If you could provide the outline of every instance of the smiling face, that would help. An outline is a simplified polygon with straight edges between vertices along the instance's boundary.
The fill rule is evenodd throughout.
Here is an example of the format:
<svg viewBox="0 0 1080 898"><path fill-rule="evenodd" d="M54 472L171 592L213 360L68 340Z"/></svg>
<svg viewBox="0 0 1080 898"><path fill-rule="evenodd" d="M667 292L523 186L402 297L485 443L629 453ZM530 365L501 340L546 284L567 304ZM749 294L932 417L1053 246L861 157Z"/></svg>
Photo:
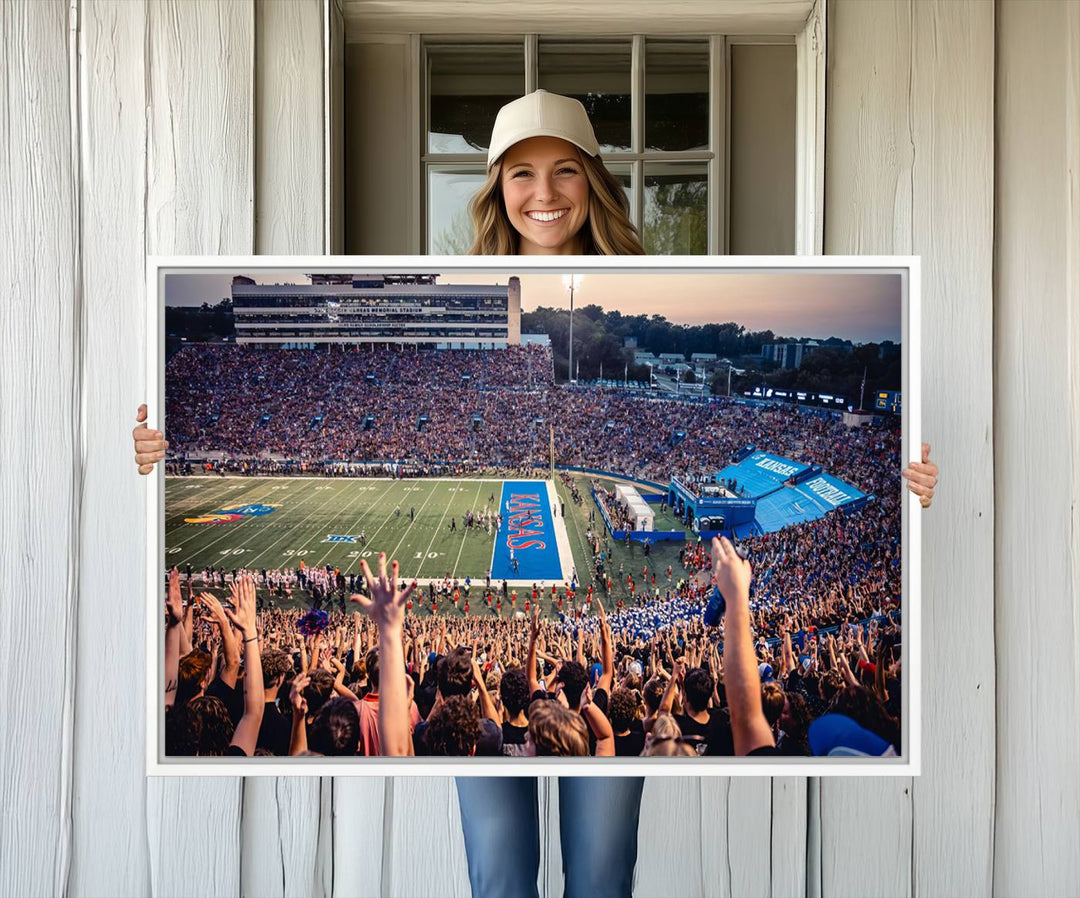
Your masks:
<svg viewBox="0 0 1080 898"><path fill-rule="evenodd" d="M589 185L582 165L580 151L571 143L554 137L532 137L515 144L504 154L501 165L500 183L506 211L511 224L520 236L518 254L580 254L582 245L580 232L588 217Z"/></svg>

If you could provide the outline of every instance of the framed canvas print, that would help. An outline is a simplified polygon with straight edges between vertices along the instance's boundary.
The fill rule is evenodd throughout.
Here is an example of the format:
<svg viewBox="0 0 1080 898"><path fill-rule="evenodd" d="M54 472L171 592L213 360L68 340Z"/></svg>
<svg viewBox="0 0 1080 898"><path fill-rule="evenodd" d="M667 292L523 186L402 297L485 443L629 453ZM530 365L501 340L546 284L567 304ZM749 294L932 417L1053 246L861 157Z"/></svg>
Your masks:
<svg viewBox="0 0 1080 898"><path fill-rule="evenodd" d="M150 479L147 602L148 773L159 775L690 775L914 775L919 773L919 503L900 476L906 460L919 459L919 259L875 257L174 257L148 260L150 426L165 432L169 451Z"/></svg>

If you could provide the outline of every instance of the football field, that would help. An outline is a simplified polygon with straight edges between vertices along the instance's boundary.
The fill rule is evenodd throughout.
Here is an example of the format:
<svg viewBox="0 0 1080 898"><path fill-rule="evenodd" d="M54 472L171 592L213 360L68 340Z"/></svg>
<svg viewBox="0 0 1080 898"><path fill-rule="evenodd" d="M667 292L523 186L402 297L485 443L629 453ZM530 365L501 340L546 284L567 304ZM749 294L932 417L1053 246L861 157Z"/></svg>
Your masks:
<svg viewBox="0 0 1080 898"><path fill-rule="evenodd" d="M218 477L166 477L165 559L167 567L268 569L333 566L347 573L358 572L362 557L374 567L380 551L399 560L401 577L424 581L449 577L481 579L490 568L493 578L522 583L567 581L575 563L584 571L559 510L560 497L550 481L509 481L490 479L422 479ZM465 512L481 513L486 509L503 514L503 529L465 526Z"/></svg>

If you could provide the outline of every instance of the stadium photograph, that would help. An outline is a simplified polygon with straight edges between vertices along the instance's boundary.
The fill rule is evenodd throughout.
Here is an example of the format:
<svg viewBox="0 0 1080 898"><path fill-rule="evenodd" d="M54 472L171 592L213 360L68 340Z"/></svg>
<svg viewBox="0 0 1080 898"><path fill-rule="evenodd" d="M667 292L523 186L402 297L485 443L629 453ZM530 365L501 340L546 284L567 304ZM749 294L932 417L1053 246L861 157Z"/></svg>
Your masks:
<svg viewBox="0 0 1080 898"><path fill-rule="evenodd" d="M252 726L258 757L452 756L459 757L733 757L732 705L750 695L772 731L773 753L791 759L902 756L901 422L903 278L897 272L822 271L609 272L271 272L254 269L225 275L191 270L163 274L164 352L164 755L170 757L246 755L232 734ZM752 684L736 674L734 627L757 672Z"/></svg>

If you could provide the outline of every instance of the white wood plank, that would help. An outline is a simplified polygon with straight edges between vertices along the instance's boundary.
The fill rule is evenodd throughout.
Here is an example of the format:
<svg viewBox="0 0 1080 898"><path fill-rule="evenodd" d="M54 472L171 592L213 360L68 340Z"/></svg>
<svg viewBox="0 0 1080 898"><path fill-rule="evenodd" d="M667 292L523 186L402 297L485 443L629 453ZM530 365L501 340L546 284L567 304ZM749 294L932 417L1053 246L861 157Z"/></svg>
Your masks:
<svg viewBox="0 0 1080 898"><path fill-rule="evenodd" d="M821 779L821 866L822 894L844 898L870 898L874 896L907 896L912 894L911 864L912 854L912 809L909 778L895 779L861 777L854 779Z"/></svg>
<svg viewBox="0 0 1080 898"><path fill-rule="evenodd" d="M326 105L324 116L324 147L326 154L324 165L325 208L326 218L324 225L326 252L333 254L344 253L344 212L345 206L344 143L345 135L344 112L345 26L340 0L323 0L324 6L323 24L324 64L324 79L323 92Z"/></svg>
<svg viewBox="0 0 1080 898"><path fill-rule="evenodd" d="M701 857L699 866L702 885L699 894L719 898L744 895L769 895L772 889L771 837L772 833L772 784L768 778L710 778L701 781L700 826Z"/></svg>
<svg viewBox="0 0 1080 898"><path fill-rule="evenodd" d="M828 109L826 119L826 182L825 253L908 254L912 252L912 172L915 150L911 140L910 87L912 35L909 4L898 2L868 4L838 0L828 4ZM820 870L822 894L842 896L908 895L911 891L911 779L826 779L820 780L820 858L811 862ZM932 298L926 297L924 307L932 304Z"/></svg>
<svg viewBox="0 0 1080 898"><path fill-rule="evenodd" d="M329 895L330 861L320 854L321 780L316 777L249 777L245 782L243 793L241 884L241 894L253 898L269 898L273 896L307 896L322 898Z"/></svg>
<svg viewBox="0 0 1080 898"><path fill-rule="evenodd" d="M151 253L243 254L253 251L253 71L254 29L252 0L234 0L228 3L189 3L182 0L163 0L148 5L148 41L150 46L149 171L147 190L147 243Z"/></svg>
<svg viewBox="0 0 1080 898"><path fill-rule="evenodd" d="M393 777L387 827L384 833L383 851L384 865L382 893L397 898L466 898L470 895L467 865L456 786L453 778L407 777Z"/></svg>
<svg viewBox="0 0 1080 898"><path fill-rule="evenodd" d="M252 114L254 25L253 4L246 0L225 4L166 2L149 4L147 38L150 50L147 209L147 250L155 254L249 254L254 247ZM155 895L234 895L240 893L242 788L238 779L148 779L147 810ZM212 821L211 825L191 826L193 820Z"/></svg>
<svg viewBox="0 0 1080 898"><path fill-rule="evenodd" d="M377 898L388 893L382 889L382 871L384 863L384 812L385 796L392 786L393 777L355 777L333 779L333 894L334 898Z"/></svg>
<svg viewBox="0 0 1080 898"><path fill-rule="evenodd" d="M702 832L702 780L696 777L647 777L642 796L638 840L638 859L635 874L634 895L638 898L661 898L672 895L700 898L708 893L702 880L701 853L709 835Z"/></svg>
<svg viewBox="0 0 1080 898"><path fill-rule="evenodd" d="M922 256L923 433L943 473L942 493L923 517L922 632L922 776L912 781L914 841L911 884L916 895L963 896L991 894L995 756L994 569L993 341L994 101L994 5L952 1L912 4L912 141L914 145L912 251Z"/></svg>
<svg viewBox="0 0 1080 898"><path fill-rule="evenodd" d="M775 777L771 784L771 894L776 898L802 898L806 895L807 852L808 779L803 777Z"/></svg>
<svg viewBox="0 0 1080 898"><path fill-rule="evenodd" d="M909 77L911 38L908 4L899 0L868 4L853 0L834 0L828 4L826 152L826 195L825 252L861 254L907 253L911 246L911 173L914 149L910 144L909 107Z"/></svg>
<svg viewBox="0 0 1080 898"><path fill-rule="evenodd" d="M1076 723L1080 699L1080 363L1080 41L1080 12L1073 3L998 4L997 180L996 325L995 329L997 558L995 603L998 671L998 785L994 834L994 894L1075 894L1080 876L1080 769L1080 731Z"/></svg>
<svg viewBox="0 0 1080 898"><path fill-rule="evenodd" d="M80 335L76 219L77 209L70 91L68 4L63 2L5 5L0 21L0 97L0 182L4 183L0 215L0 318L0 492L7 510L0 521L0 565L5 573L0 590L0 671L7 698L0 720L5 735L0 746L0 894L28 896L58 894L64 891L71 849L71 801L76 591L82 426L78 406L81 386L76 362Z"/></svg>
<svg viewBox="0 0 1080 898"><path fill-rule="evenodd" d="M138 634L145 583L145 481L134 469L129 432L136 407L147 397L141 385L145 368L144 221L146 118L145 4L113 0L97 0L80 5L82 273L84 472L80 541L74 773L73 852L69 889L71 896L143 896L151 893L150 861L146 830L146 805L144 691L146 646ZM127 613L117 614L121 596Z"/></svg>
<svg viewBox="0 0 1080 898"><path fill-rule="evenodd" d="M261 254L321 254L324 240L322 7L319 0L260 0L255 6L255 101L254 130L255 252ZM242 828L242 892L247 897L329 895L333 874L332 839L323 838L322 819L330 820L331 784L315 778L254 778L245 782Z"/></svg>
<svg viewBox="0 0 1080 898"><path fill-rule="evenodd" d="M151 894L165 898L185 896L212 896L216 898L232 898L240 893L241 874L239 849L243 780L239 778L204 778L156 777L148 779L146 832L150 848Z"/></svg>
<svg viewBox="0 0 1080 898"><path fill-rule="evenodd" d="M324 183L323 12L321 0L262 0L256 5L255 216L255 249L259 254L318 254L324 252Z"/></svg>

